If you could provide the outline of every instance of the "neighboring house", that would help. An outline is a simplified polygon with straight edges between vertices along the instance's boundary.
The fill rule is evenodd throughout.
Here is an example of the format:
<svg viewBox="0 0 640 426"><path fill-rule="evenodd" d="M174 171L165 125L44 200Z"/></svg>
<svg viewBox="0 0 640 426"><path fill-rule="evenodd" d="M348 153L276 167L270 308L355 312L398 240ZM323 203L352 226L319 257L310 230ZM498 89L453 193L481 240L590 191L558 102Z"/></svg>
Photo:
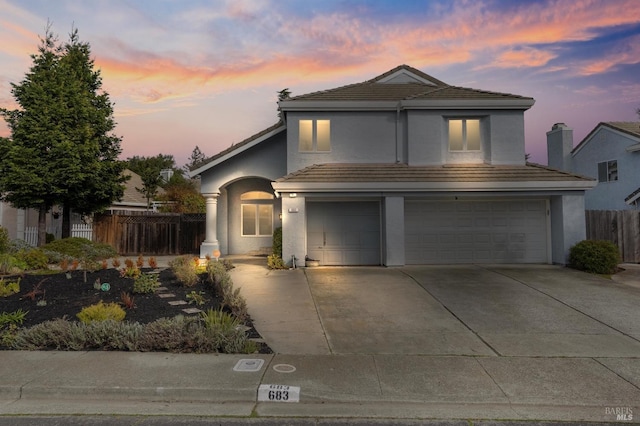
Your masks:
<svg viewBox="0 0 640 426"><path fill-rule="evenodd" d="M146 196L137 189L142 189L143 183L140 175L126 168L122 173L122 175L129 176L129 180L125 184L125 190L122 199L113 202L111 206L107 210L107 212L120 212L145 211L149 210L148 209ZM157 209L157 204L152 200L151 210L156 211ZM158 188L158 194L164 193L163 188Z"/></svg>
<svg viewBox="0 0 640 426"><path fill-rule="evenodd" d="M8 230L9 238L14 239L21 239L35 245L37 241L38 211L33 209L17 209L5 202L0 202L0 226ZM114 202L106 211L110 212L147 211L147 205L146 199L136 188L142 188L142 180L138 174L127 169L122 173L131 177L125 184L125 191L122 199ZM47 233L53 234L56 239L61 238L62 230L62 215L60 206L55 206L47 215ZM81 215L72 212L71 218L72 228L72 236L80 236L91 239L91 227ZM160 187L159 192L163 191ZM155 209L155 205L151 208Z"/></svg>
<svg viewBox="0 0 640 426"><path fill-rule="evenodd" d="M283 226L283 259L290 264L293 256L302 263L307 255L325 265L386 265L464 263L565 263L570 246L585 238L584 192L595 184L593 180L525 162L524 114L534 103L533 98L451 86L405 64L365 82L290 98L278 102L283 121L217 154L190 174L201 176L201 190L207 201L206 239L200 248L203 257L219 249L223 255L270 250L274 227Z"/></svg>
<svg viewBox="0 0 640 426"><path fill-rule="evenodd" d="M597 179L597 185L585 194L585 209L590 210L615 210L638 209L640 205L640 122L600 122L574 149L573 144L573 131L563 123L556 124L552 130L547 133L549 166Z"/></svg>

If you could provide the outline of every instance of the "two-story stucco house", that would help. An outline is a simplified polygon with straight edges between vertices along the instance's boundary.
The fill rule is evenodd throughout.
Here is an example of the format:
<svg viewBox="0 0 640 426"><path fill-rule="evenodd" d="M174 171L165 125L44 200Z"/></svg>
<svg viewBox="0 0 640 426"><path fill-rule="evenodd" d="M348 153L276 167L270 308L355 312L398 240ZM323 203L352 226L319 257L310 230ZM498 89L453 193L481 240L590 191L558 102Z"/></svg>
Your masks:
<svg viewBox="0 0 640 426"><path fill-rule="evenodd" d="M247 253L271 246L273 229L282 226L284 260L312 258L324 265L386 265L462 263L565 263L569 247L585 237L584 192L595 184L589 179L525 162L524 114L534 103L533 98L451 86L405 64L365 82L289 98L279 102L282 121L216 155L191 173L201 176L201 190L207 201L207 233L201 248L202 257L219 249L223 255Z"/></svg>
<svg viewBox="0 0 640 426"><path fill-rule="evenodd" d="M548 164L553 167L597 179L597 185L585 194L585 209L590 210L618 210L637 209L640 205L640 122L600 122L574 149L573 144L573 130L563 123L559 123L547 134L548 144Z"/></svg>

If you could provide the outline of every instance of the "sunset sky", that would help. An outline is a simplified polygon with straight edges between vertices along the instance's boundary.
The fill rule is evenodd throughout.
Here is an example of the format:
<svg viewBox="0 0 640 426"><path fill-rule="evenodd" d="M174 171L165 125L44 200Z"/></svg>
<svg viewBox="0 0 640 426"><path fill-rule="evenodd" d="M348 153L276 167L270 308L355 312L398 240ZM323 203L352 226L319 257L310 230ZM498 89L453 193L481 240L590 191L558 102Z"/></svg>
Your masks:
<svg viewBox="0 0 640 426"><path fill-rule="evenodd" d="M534 162L546 164L546 133L555 122L564 122L574 129L575 145L601 121L639 121L635 111L640 107L640 2L636 0L517 1L503 0L433 1L401 0L142 0L0 0L0 107L16 108L10 84L22 81L49 19L53 31L64 41L74 25L82 41L90 43L97 68L102 69L103 87L115 104L116 134L122 137L123 159L135 155L171 154L182 167L196 144L208 157L277 122L277 91L288 87L294 96L367 80L402 64L409 64L448 84L533 97L537 103L525 114L526 150ZM10 136L7 127L0 121L0 136Z"/></svg>

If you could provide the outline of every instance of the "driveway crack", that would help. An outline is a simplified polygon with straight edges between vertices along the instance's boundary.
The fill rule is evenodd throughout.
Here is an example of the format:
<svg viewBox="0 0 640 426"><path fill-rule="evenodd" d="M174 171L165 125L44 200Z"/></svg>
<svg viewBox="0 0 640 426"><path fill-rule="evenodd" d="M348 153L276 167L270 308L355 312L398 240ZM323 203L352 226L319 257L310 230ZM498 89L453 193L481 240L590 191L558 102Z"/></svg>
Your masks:
<svg viewBox="0 0 640 426"><path fill-rule="evenodd" d="M502 357L503 355L472 328L463 320L450 309L436 296L426 288L413 276L405 270L400 271L407 276L417 284L421 288L435 300L448 312L466 328L472 333L486 346L498 357Z"/></svg>

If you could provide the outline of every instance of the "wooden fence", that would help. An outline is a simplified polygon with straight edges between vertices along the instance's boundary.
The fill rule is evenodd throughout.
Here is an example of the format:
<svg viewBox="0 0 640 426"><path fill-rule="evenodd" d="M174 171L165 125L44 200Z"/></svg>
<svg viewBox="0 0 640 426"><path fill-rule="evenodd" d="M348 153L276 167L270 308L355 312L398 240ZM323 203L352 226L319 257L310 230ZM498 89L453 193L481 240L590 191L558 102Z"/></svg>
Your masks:
<svg viewBox="0 0 640 426"><path fill-rule="evenodd" d="M586 210L586 229L587 239L596 240L604 240L611 241L619 247L620 253L624 262L633 263L640 263L640 211L636 210Z"/></svg>
<svg viewBox="0 0 640 426"><path fill-rule="evenodd" d="M129 212L121 214L117 213L100 215L94 218L93 231L94 241L111 245L121 256L148 255L165 255L198 254L200 245L205 238L205 214L184 214L145 212Z"/></svg>

